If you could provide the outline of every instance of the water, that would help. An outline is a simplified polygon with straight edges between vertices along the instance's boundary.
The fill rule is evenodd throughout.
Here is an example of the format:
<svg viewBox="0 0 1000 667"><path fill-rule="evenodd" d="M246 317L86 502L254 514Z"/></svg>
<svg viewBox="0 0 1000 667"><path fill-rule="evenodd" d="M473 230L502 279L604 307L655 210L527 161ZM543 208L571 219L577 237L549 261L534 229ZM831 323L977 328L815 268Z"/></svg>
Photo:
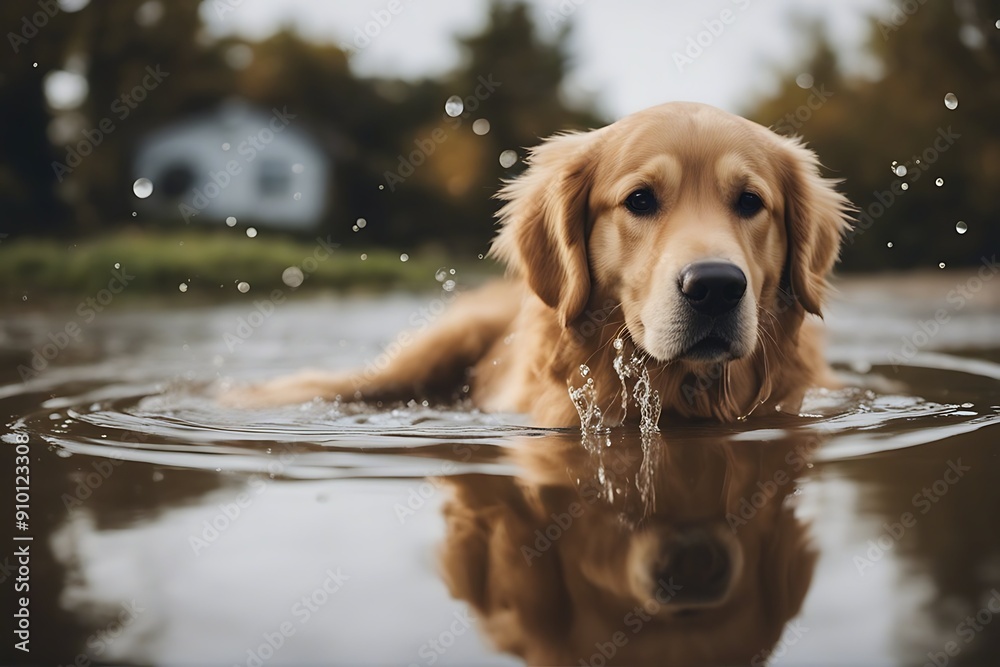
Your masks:
<svg viewBox="0 0 1000 667"><path fill-rule="evenodd" d="M1000 296L988 281L958 307L946 297L953 288L971 286L970 275L940 270L922 277L845 283L829 314L829 354L848 387L809 395L801 416L756 414L744 424L679 423L653 432L604 427L590 432L537 430L518 415L486 415L463 405L355 406L319 402L251 413L220 408L208 398L214 382L265 377L302 366L349 367L375 357L434 295L292 299L243 337L236 324L253 311L252 291L239 304L191 306L187 294L165 303L114 303L49 360L44 357L76 310L25 304L0 320L0 410L8 416L3 451L13 465L17 442L26 438L30 452L30 508L32 661L71 665L79 655L105 663L152 664L300 664L520 664L496 645L526 652L543 664L600 664L602 648L628 664L702 663L707 650L715 661L749 661L774 649L773 664L922 664L953 640L960 653L954 664L996 664L1000 656L1000 622L988 608L1000 580L998 417L1000 410ZM695 584L670 592L615 555L671 537L702 535L740 553L743 563L728 607L669 615L660 600L685 601L707 570L689 564L672 575ZM46 367L22 383L16 368L31 364L34 349ZM993 621L977 632L963 619L978 612ZM3 593L7 639L14 602L9 586ZM5 640L1 662L24 661ZM949 318L935 329L933 314L940 307ZM593 373L572 379L578 388Z"/></svg>

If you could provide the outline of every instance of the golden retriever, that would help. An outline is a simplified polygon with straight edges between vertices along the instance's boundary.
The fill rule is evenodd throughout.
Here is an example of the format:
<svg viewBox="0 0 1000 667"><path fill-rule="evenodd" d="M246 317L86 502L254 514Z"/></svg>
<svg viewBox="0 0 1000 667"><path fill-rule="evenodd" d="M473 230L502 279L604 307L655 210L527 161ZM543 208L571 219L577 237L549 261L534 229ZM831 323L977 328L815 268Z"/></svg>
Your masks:
<svg viewBox="0 0 1000 667"><path fill-rule="evenodd" d="M802 325L806 314L819 315L851 207L832 180L820 177L818 159L799 140L782 137L753 122L702 104L669 103L633 114L596 131L553 136L532 151L527 171L501 189L500 229L490 252L510 269L508 280L459 297L450 312L377 373L305 373L228 392L223 400L247 407L306 401L317 397L375 402L419 398L451 398L466 384L474 403L485 410L530 413L540 426L568 426L580 423L577 411L566 384L582 385L581 365L586 365L605 426L638 417L614 368L616 355L638 360L663 405L663 414L734 420L762 407L796 410L806 387L829 380L814 328Z"/></svg>
<svg viewBox="0 0 1000 667"><path fill-rule="evenodd" d="M798 613L811 582L816 556L805 527L787 502L817 443L791 437L777 442L721 443L709 436L670 439L652 433L646 443L617 431L614 436L591 436L587 449L566 435L526 441L513 452L521 471L517 478L483 474L452 476L442 483L450 495L443 508L447 529L441 556L444 577L452 595L471 604L479 628L497 648L539 665L764 665L789 620Z"/></svg>

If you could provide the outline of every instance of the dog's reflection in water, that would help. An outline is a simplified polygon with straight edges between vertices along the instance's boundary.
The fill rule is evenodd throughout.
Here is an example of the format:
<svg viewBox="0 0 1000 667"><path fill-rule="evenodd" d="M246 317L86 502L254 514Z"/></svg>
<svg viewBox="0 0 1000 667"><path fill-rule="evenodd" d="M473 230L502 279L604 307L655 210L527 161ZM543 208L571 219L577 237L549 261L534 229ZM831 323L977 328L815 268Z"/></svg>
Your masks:
<svg viewBox="0 0 1000 667"><path fill-rule="evenodd" d="M681 438L617 434L594 436L526 440L512 455L521 471L517 478L483 475L452 477L446 483L451 494L444 508L448 530L442 553L444 576L453 596L468 602L477 613L479 627L499 649L520 656L530 664L591 664L720 665L765 663L788 621L798 613L811 581L816 555L790 500L816 441L724 442L697 437Z"/></svg>

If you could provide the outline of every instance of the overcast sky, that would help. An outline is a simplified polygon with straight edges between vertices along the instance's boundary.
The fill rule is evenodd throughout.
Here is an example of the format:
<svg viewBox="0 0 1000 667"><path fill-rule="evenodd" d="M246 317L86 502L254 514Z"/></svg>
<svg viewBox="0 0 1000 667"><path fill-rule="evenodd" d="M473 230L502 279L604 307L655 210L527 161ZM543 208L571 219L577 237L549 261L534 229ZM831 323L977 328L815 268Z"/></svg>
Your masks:
<svg viewBox="0 0 1000 667"><path fill-rule="evenodd" d="M790 18L795 14L820 17L851 66L861 69L866 16L884 11L888 0L704 0L684 2L677 0L530 0L539 23L546 31L561 9L571 8L569 19L575 27L571 44L574 63L567 89L571 95L592 96L605 114L613 118L668 100L703 101L735 112L774 85L774 66L791 67L807 49L807 39ZM202 5L206 20L216 34L238 33L255 38L267 36L283 24L291 24L308 39L352 46L357 29L364 30L375 12L391 18L385 27L367 26L376 36L353 56L352 63L357 73L414 77L437 74L453 68L459 60L452 36L475 32L486 23L487 0L398 0L399 13L389 15L390 0L210 0ZM693 59L678 66L676 54L686 55L690 39L706 45ZM239 5L222 14L217 7Z"/></svg>

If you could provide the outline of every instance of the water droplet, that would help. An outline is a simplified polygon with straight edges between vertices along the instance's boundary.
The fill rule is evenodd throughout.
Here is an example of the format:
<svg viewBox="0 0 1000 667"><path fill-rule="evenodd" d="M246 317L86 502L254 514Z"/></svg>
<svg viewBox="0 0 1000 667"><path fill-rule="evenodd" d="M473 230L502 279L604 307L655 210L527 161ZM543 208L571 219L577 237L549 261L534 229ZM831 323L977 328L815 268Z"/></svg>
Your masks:
<svg viewBox="0 0 1000 667"><path fill-rule="evenodd" d="M151 195L153 191L153 183L147 178L138 178L133 185L133 191L136 196L141 199L145 199Z"/></svg>
<svg viewBox="0 0 1000 667"><path fill-rule="evenodd" d="M895 166L894 171L896 175L901 177L907 175L907 169L905 165L899 164Z"/></svg>
<svg viewBox="0 0 1000 667"><path fill-rule="evenodd" d="M508 149L502 152L499 157L499 162L502 167L508 168L514 165L517 161L518 157L517 153L513 150Z"/></svg>
<svg viewBox="0 0 1000 667"><path fill-rule="evenodd" d="M120 263L116 262L114 265L115 270L116 269L120 269L121 267Z"/></svg>
<svg viewBox="0 0 1000 667"><path fill-rule="evenodd" d="M944 98L944 103L946 107L950 110L955 110L958 106L958 99L956 95L952 93L947 93Z"/></svg>
<svg viewBox="0 0 1000 667"><path fill-rule="evenodd" d="M357 225L353 225L352 227L352 231L354 232L358 232L359 231L359 227Z"/></svg>
<svg viewBox="0 0 1000 667"><path fill-rule="evenodd" d="M225 151L229 151L231 147L230 143L225 141L222 145L222 150Z"/></svg>
<svg viewBox="0 0 1000 667"><path fill-rule="evenodd" d="M944 185L944 179L939 177L935 181L936 186L940 187Z"/></svg>
<svg viewBox="0 0 1000 667"><path fill-rule="evenodd" d="M442 289L447 292L453 292L457 285L455 280L449 279L442 284Z"/></svg>
<svg viewBox="0 0 1000 667"><path fill-rule="evenodd" d="M298 287L304 282L304 275L301 269L296 266L292 266L283 270L281 278L283 283L289 287Z"/></svg>
<svg viewBox="0 0 1000 667"><path fill-rule="evenodd" d="M180 283L178 287L179 291L183 293L188 291L188 284L183 282L181 283Z"/></svg>
<svg viewBox="0 0 1000 667"><path fill-rule="evenodd" d="M968 229L967 224L963 221L957 221L955 228L957 233L961 235L966 233Z"/></svg>
<svg viewBox="0 0 1000 667"><path fill-rule="evenodd" d="M478 259L480 260L484 259L484 255L481 253L479 254L478 255Z"/></svg>
<svg viewBox="0 0 1000 667"><path fill-rule="evenodd" d="M438 269L435 273L435 279L439 282L443 282L447 279L448 273L447 269L443 267Z"/></svg>
<svg viewBox="0 0 1000 667"><path fill-rule="evenodd" d="M237 286L238 291L242 293L247 293L250 289L250 284L244 281L240 281Z"/></svg>
<svg viewBox="0 0 1000 667"><path fill-rule="evenodd" d="M132 217L137 217L137 212L135 211L134 210L131 214Z"/></svg>
<svg viewBox="0 0 1000 667"><path fill-rule="evenodd" d="M887 244L887 248L893 248L893 242L888 242Z"/></svg>
<svg viewBox="0 0 1000 667"><path fill-rule="evenodd" d="M237 218L233 216L228 216L225 221L226 225L230 227L234 227L237 223Z"/></svg>
<svg viewBox="0 0 1000 667"><path fill-rule="evenodd" d="M356 222L356 226L360 229L361 228L365 228L367 224L367 222L365 218L358 218Z"/></svg>
<svg viewBox="0 0 1000 667"><path fill-rule="evenodd" d="M613 346L615 350L620 351L623 349L623 344L624 346L623 340L619 338L616 338L613 342Z"/></svg>
<svg viewBox="0 0 1000 667"><path fill-rule="evenodd" d="M360 255L360 259L363 261L367 260L367 253L363 253Z"/></svg>
<svg viewBox="0 0 1000 667"><path fill-rule="evenodd" d="M410 259L409 258L408 254L404 253L403 252L400 256L400 261L402 262L406 262Z"/></svg>
<svg viewBox="0 0 1000 667"><path fill-rule="evenodd" d="M490 130L491 126L489 120L481 118L474 121L472 127L473 132L477 135L482 136L487 134Z"/></svg>
<svg viewBox="0 0 1000 667"><path fill-rule="evenodd" d="M939 269L944 269L946 266L947 265L943 262L940 262L938 265Z"/></svg>
<svg viewBox="0 0 1000 667"><path fill-rule="evenodd" d="M27 301L28 299L27 295L23 295L22 297L22 301Z"/></svg>
<svg viewBox="0 0 1000 667"><path fill-rule="evenodd" d="M248 227L246 230L246 235L250 238L255 238L257 235L257 230L253 227Z"/></svg>
<svg viewBox="0 0 1000 667"><path fill-rule="evenodd" d="M909 186L909 184L907 183L902 183L900 187L901 187L902 190L908 190Z"/></svg>
<svg viewBox="0 0 1000 667"><path fill-rule="evenodd" d="M995 27L998 29L1000 29L1000 19L998 19L995 24Z"/></svg>
<svg viewBox="0 0 1000 667"><path fill-rule="evenodd" d="M291 171L296 174L300 174L304 172L305 168L303 164L299 163L294 163L291 168Z"/></svg>
<svg viewBox="0 0 1000 667"><path fill-rule="evenodd" d="M378 187L379 190L384 190L384 187L386 187L382 184L381 183Z"/></svg>
<svg viewBox="0 0 1000 667"><path fill-rule="evenodd" d="M447 99L445 103L445 110L448 115L452 117L457 117L464 111L464 104L462 98L456 95L453 95Z"/></svg>
<svg viewBox="0 0 1000 667"><path fill-rule="evenodd" d="M814 77L809 73L802 73L797 76L795 80L796 81L796 85L803 89L809 89L813 87L814 83Z"/></svg>
<svg viewBox="0 0 1000 667"><path fill-rule="evenodd" d="M154 471L151 476L152 481L157 482L161 482L164 478L164 476L162 472L158 471Z"/></svg>
<svg viewBox="0 0 1000 667"><path fill-rule="evenodd" d="M583 364L579 366L579 372L581 376L586 377L590 374L590 370L588 366L584 364Z"/></svg>
<svg viewBox="0 0 1000 667"><path fill-rule="evenodd" d="M302 196L301 192L297 192L293 194L293 199L297 201L301 200Z"/></svg>
<svg viewBox="0 0 1000 667"><path fill-rule="evenodd" d="M38 63L36 62L34 62L32 66L34 67L32 68L36 68L38 67Z"/></svg>

